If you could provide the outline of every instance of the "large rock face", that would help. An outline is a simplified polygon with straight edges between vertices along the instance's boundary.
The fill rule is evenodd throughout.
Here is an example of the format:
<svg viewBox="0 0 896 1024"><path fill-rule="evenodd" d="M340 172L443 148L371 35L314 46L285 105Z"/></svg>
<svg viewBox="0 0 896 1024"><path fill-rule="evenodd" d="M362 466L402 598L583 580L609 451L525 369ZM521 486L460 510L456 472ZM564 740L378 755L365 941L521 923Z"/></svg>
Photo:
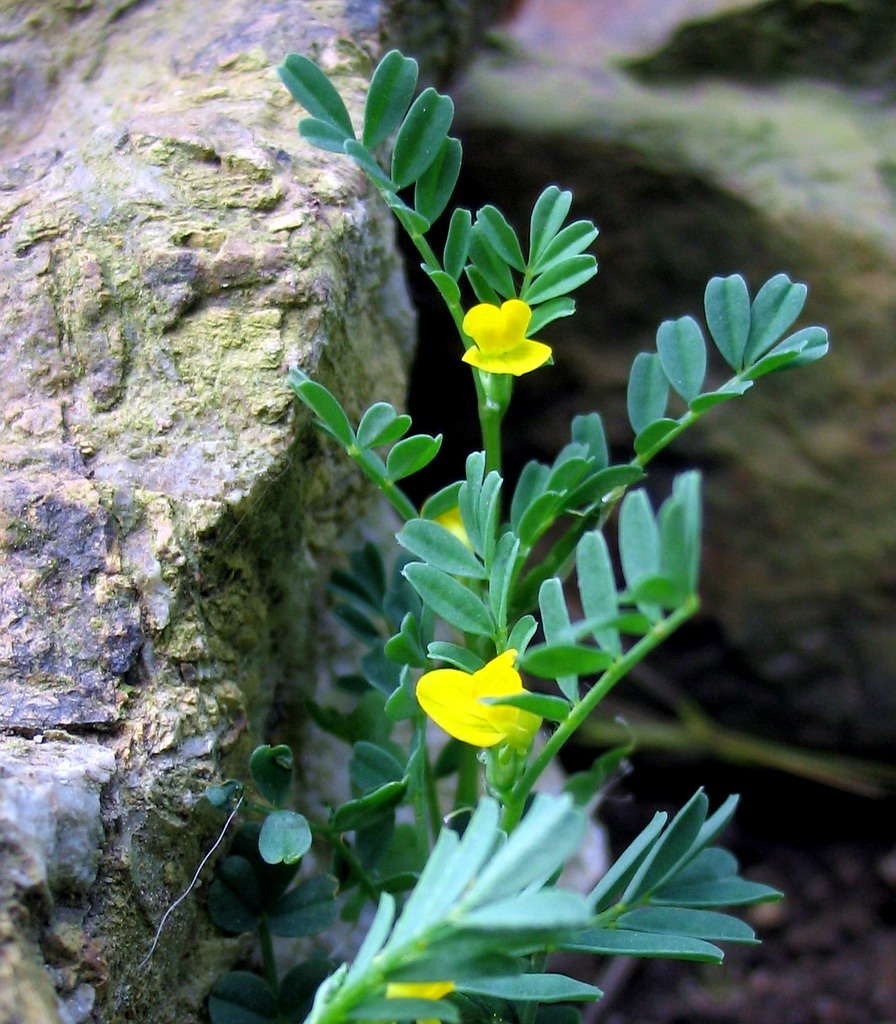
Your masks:
<svg viewBox="0 0 896 1024"><path fill-rule="evenodd" d="M702 289L711 275L742 270L753 288L782 269L811 287L805 320L830 327L831 356L807 370L764 382L741 401L718 410L674 447L683 462L701 464L707 473L707 537L703 588L706 610L751 664L756 678L747 692L722 688L719 674L706 670L681 681L725 721L794 740L886 754L896 740L896 603L893 584L896 561L896 379L892 354L896 312L896 134L892 103L896 44L892 4L724 0L567 4L563 10L532 0L513 29L511 53L479 59L458 97L471 202L497 202L523 228L534 198L549 181L574 189L578 212L598 222L601 274L582 291L579 316L550 328L557 363L549 396L544 375L521 388L522 414L511 432L548 451L560 447L570 412L596 408L607 414L614 441L623 453L632 442L621 399L631 360L639 349L653 348L653 333L662 319L702 311Z"/></svg>
<svg viewBox="0 0 896 1024"><path fill-rule="evenodd" d="M353 164L304 147L295 130L298 111L271 69L289 49L316 54L356 113L379 45L376 4L246 0L33 2L1 4L0 339L0 542L0 1021L79 1023L84 1020L178 1022L193 1020L211 982L233 955L191 897L171 918L150 964L138 969L164 911L185 888L221 823L196 805L205 786L222 771L237 774L266 721L280 721L280 736L300 739L300 696L315 686L315 582L348 526L362 517L369 497L352 471L313 435L285 385L286 368L296 363L338 393L355 416L373 397L401 403L413 325L390 222Z"/></svg>

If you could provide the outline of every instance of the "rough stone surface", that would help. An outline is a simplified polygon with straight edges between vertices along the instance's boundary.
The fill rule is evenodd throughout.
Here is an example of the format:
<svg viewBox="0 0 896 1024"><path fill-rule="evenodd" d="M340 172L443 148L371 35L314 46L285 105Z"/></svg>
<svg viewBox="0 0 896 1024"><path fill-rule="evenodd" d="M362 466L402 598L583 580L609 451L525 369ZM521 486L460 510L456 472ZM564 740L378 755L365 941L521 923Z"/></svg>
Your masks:
<svg viewBox="0 0 896 1024"><path fill-rule="evenodd" d="M669 469L697 462L706 472L705 608L752 667L755 681L747 693L718 687L715 673L696 673L680 682L725 721L800 742L891 755L896 735L896 641L893 567L896 563L896 388L891 347L896 317L896 138L890 89L896 50L891 3L727 2L723 0L567 4L561 12L533 0L511 32L508 49L478 61L457 97L463 131L470 203L497 202L522 228L536 194L550 181L574 189L577 212L598 222L600 275L581 292L580 315L549 327L544 339L555 343L556 369L521 383L518 419L509 432L546 453L558 449L572 412L600 408L620 453L632 443L621 399L634 353L654 347L653 333L662 319L701 312L703 287L711 275L743 271L753 287L781 269L810 286L804 322L828 325L834 345L828 359L804 371L761 382L752 394L715 412L674 446L674 459L655 479L661 496ZM842 59L844 52L868 57L861 66ZM815 81L814 68L824 68L825 84Z"/></svg>
<svg viewBox="0 0 896 1024"><path fill-rule="evenodd" d="M221 938L202 913L202 889L173 914L150 964L138 970L163 912L184 889L221 824L198 800L209 781L244 771L245 755L267 726L286 741L301 739L300 697L317 686L316 582L350 525L363 518L369 496L349 466L315 436L284 383L287 366L298 364L339 394L354 416L374 397L400 403L414 326L389 219L350 163L305 147L294 130L299 112L272 71L289 49L317 55L357 115L380 39L376 3L134 0L5 1L0 8L0 463L0 1022L77 1024L81 1021L183 1023L200 1017L209 985L235 957L238 944Z"/></svg>

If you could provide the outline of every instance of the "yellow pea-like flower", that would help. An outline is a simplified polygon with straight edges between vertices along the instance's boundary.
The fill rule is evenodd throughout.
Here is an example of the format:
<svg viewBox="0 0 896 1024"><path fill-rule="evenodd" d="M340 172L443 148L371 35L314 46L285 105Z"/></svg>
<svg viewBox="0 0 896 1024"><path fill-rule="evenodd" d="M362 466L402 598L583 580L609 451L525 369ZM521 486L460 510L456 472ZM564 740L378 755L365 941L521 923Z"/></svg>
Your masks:
<svg viewBox="0 0 896 1024"><path fill-rule="evenodd" d="M546 363L553 353L549 345L525 337L533 313L528 304L518 299L509 299L499 307L485 303L474 306L466 313L463 323L463 331L476 343L464 353L463 360L481 370L496 374L510 374L516 377L532 371Z"/></svg>
<svg viewBox="0 0 896 1024"><path fill-rule="evenodd" d="M455 985L453 981L389 983L386 990L386 998L405 998L421 999L436 1001L455 990ZM435 1019L418 1020L416 1024L441 1024Z"/></svg>
<svg viewBox="0 0 896 1024"><path fill-rule="evenodd" d="M518 652L509 649L473 674L454 669L439 669L424 674L418 682L416 690L417 699L426 714L450 736L477 747L490 747L505 743L519 750L527 750L543 720L539 716L516 707L481 703L483 698L511 696L525 692L520 675L513 666Z"/></svg>

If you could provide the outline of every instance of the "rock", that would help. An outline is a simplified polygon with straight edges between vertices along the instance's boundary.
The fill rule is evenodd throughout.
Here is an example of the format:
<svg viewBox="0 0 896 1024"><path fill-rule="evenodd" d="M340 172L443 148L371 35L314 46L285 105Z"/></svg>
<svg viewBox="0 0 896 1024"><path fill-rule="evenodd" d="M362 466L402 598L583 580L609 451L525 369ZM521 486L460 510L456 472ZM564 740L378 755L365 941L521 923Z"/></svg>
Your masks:
<svg viewBox="0 0 896 1024"><path fill-rule="evenodd" d="M457 95L470 203L496 202L523 230L535 196L551 181L574 190L576 214L592 217L602 230L596 249L602 272L581 292L579 315L548 328L558 366L521 384L517 417L506 432L543 455L561 447L571 413L597 408L605 415L616 450L630 452L631 434L623 409L624 384L635 352L651 348L661 320L702 311L703 288L711 275L743 271L753 288L782 269L810 286L804 322L829 327L833 352L817 366L765 382L742 400L717 411L681 439L653 479L661 497L674 467L702 465L706 480L705 612L753 671L749 689L711 672L681 678L681 685L724 722L796 742L885 755L896 740L896 643L893 569L896 552L896 426L891 352L896 296L896 210L893 172L896 144L890 100L895 46L891 5L878 0L851 4L682 0L662 5L632 0L620 5L567 5L564 17L544 3L532 2L508 37L508 48L477 61Z"/></svg>
<svg viewBox="0 0 896 1024"><path fill-rule="evenodd" d="M139 968L165 911L184 890L222 823L200 800L208 783L245 772L247 751L265 734L303 747L302 697L324 684L326 646L317 635L319 581L349 532L364 524L370 495L351 467L315 434L285 385L287 367L298 364L338 394L354 417L374 398L401 404L414 324L388 214L351 163L306 147L294 131L299 112L272 70L289 49L316 54L357 116L379 42L377 4L206 0L195 2L48 1L4 7L0 16L4 103L0 117L0 390L0 861L0 1022L172 1022L196 1019L212 980L234 961L239 943L222 938L203 913L201 890L171 915L151 962ZM318 766L315 784L330 784Z"/></svg>

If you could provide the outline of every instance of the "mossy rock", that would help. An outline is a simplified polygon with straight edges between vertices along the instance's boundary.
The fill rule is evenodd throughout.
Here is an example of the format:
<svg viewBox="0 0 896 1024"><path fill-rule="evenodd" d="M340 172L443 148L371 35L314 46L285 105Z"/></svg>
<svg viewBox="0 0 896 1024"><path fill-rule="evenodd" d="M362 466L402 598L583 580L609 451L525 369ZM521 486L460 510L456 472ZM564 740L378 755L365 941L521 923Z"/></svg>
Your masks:
<svg viewBox="0 0 896 1024"><path fill-rule="evenodd" d="M374 3L150 2L47 2L0 4L3 110L0 120L0 299L4 307L0 361L3 415L0 498L1 689L0 809L19 792L40 753L52 793L53 766L82 765L71 784L85 808L65 872L50 870L62 819L47 816L47 800L0 817L4 867L0 891L0 980L0 1020L181 1023L201 1017L207 988L244 948L216 931L204 914L201 887L170 918L150 961L141 965L166 908L182 893L223 823L200 799L206 784L245 771L246 753L264 736L296 744L309 800L325 800L336 781L301 712L303 700L326 686L334 643L321 630L320 582L351 536L386 532L367 487L317 432L286 386L286 368L296 364L336 392L354 418L374 399L402 403L415 326L388 211L351 162L306 147L295 131L300 113L272 70L288 50L311 54L331 76L357 120L373 64L384 43L380 5ZM443 68L461 55L455 46L421 58ZM39 947L52 966L52 975L34 957Z"/></svg>

